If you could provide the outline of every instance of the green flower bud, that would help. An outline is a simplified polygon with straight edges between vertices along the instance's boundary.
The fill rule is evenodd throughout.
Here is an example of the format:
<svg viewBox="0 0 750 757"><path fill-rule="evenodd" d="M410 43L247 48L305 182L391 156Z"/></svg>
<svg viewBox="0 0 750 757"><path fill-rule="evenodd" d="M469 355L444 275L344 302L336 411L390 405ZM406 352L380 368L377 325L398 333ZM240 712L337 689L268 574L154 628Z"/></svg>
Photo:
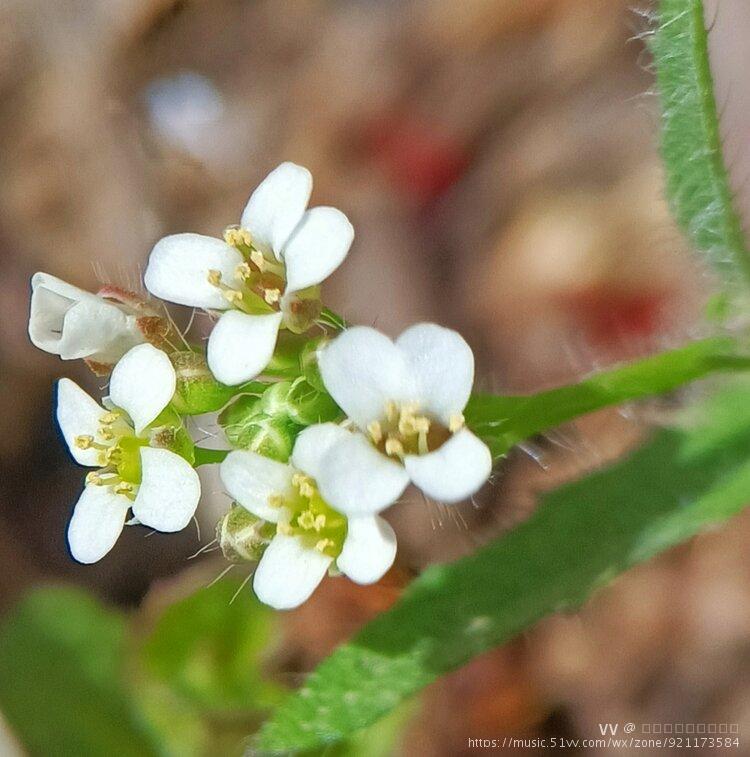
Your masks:
<svg viewBox="0 0 750 757"><path fill-rule="evenodd" d="M253 515L240 505L233 503L231 508L219 522L216 529L217 540L226 559L234 563L258 561L275 533L275 525L260 519Z"/></svg>
<svg viewBox="0 0 750 757"><path fill-rule="evenodd" d="M179 412L185 415L195 415L220 410L237 393L238 389L219 383L213 376L208 367L204 356L198 353L187 350L173 353L169 355L176 371L176 390L172 403Z"/></svg>
<svg viewBox="0 0 750 757"><path fill-rule="evenodd" d="M302 374L310 385L321 392L325 392L326 390L319 370L317 356L318 351L327 340L326 336L318 339L308 341L300 354L300 361Z"/></svg>
<svg viewBox="0 0 750 757"><path fill-rule="evenodd" d="M288 414L296 422L305 426L337 420L343 416L342 412L332 398L326 391L320 391L312 385L303 377L294 382L287 395Z"/></svg>

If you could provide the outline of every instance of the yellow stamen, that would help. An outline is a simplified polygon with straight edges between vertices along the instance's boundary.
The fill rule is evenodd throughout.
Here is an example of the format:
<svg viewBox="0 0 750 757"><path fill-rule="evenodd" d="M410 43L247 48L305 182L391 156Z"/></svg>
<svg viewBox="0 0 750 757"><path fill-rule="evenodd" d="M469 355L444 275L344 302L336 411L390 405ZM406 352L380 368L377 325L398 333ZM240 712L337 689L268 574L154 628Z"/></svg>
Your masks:
<svg viewBox="0 0 750 757"><path fill-rule="evenodd" d="M85 480L86 485L100 485L102 482L101 477L97 473L92 471L86 475Z"/></svg>
<svg viewBox="0 0 750 757"><path fill-rule="evenodd" d="M242 280L246 280L251 277L253 272L250 266L247 262L243 262L236 268L235 273L237 277Z"/></svg>
<svg viewBox="0 0 750 757"><path fill-rule="evenodd" d="M385 408L385 412L387 420L391 423L395 422L399 416L399 411L397 403L393 401L387 401Z"/></svg>
<svg viewBox="0 0 750 757"><path fill-rule="evenodd" d="M272 289L264 289L264 298L267 303L271 305L277 303L280 299L281 293L279 289L276 288Z"/></svg>
<svg viewBox="0 0 750 757"><path fill-rule="evenodd" d="M120 414L118 411L111 411L106 413L100 418L100 423L104 425L111 425L120 418Z"/></svg>
<svg viewBox="0 0 750 757"><path fill-rule="evenodd" d="M455 433L461 429L464 426L465 420L464 416L460 413L457 413L450 416L449 421L449 430L451 433Z"/></svg>
<svg viewBox="0 0 750 757"><path fill-rule="evenodd" d="M382 427L379 421L373 421L367 426L367 430L373 442L377 444L382 440L383 436Z"/></svg>
<svg viewBox="0 0 750 757"><path fill-rule="evenodd" d="M314 513L310 510L306 510L299 515L297 519L298 525L302 528L306 530L310 530L314 528L315 524L315 518Z"/></svg>
<svg viewBox="0 0 750 757"><path fill-rule="evenodd" d="M120 482L115 486L113 490L115 494L121 494L128 495L133 493L134 489L133 485L125 482Z"/></svg>
<svg viewBox="0 0 750 757"><path fill-rule="evenodd" d="M250 254L250 260L257 268L261 273L265 270L267 266L267 262L263 254L258 250L252 250Z"/></svg>
<svg viewBox="0 0 750 757"><path fill-rule="evenodd" d="M320 552L324 552L326 548L334 546L334 542L330 539L326 538L318 541L315 546L315 549Z"/></svg>
<svg viewBox="0 0 750 757"><path fill-rule="evenodd" d="M321 513L315 517L315 521L314 522L313 527L315 531L319 532L325 527L327 519L325 515Z"/></svg>
<svg viewBox="0 0 750 757"><path fill-rule="evenodd" d="M277 525L277 533L284 535L292 535L293 531L292 527L287 523L279 522Z"/></svg>
<svg viewBox="0 0 750 757"><path fill-rule="evenodd" d="M386 441L385 446L385 451L388 456L404 457L404 448L402 442L397 439L393 437L389 437Z"/></svg>
<svg viewBox="0 0 750 757"><path fill-rule="evenodd" d="M103 426L98 430L98 434L106 441L111 441L114 437L114 433L107 427Z"/></svg>
<svg viewBox="0 0 750 757"><path fill-rule="evenodd" d="M217 287L221 285L221 271L214 269L210 269L207 274L207 279L210 284Z"/></svg>
<svg viewBox="0 0 750 757"><path fill-rule="evenodd" d="M86 450L92 447L94 440L93 436L89 435L79 435L75 437L74 442L76 447L83 450Z"/></svg>

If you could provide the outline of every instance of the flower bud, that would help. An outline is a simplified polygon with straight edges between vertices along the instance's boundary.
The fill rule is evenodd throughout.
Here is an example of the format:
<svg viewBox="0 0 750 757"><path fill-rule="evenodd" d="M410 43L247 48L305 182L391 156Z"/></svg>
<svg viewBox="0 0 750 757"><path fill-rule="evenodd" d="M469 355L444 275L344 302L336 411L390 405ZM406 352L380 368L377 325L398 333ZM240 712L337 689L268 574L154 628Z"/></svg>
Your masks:
<svg viewBox="0 0 750 757"><path fill-rule="evenodd" d="M237 392L237 388L228 386L219 382L214 378L207 365L205 358L201 354L187 350L171 353L169 356L175 369L176 377L176 390L172 403L179 412L185 415L195 415L221 410Z"/></svg>
<svg viewBox="0 0 750 757"><path fill-rule="evenodd" d="M216 536L225 558L229 561L234 563L258 561L275 533L275 526L255 516L238 504L233 503L231 508L219 522L216 529Z"/></svg>

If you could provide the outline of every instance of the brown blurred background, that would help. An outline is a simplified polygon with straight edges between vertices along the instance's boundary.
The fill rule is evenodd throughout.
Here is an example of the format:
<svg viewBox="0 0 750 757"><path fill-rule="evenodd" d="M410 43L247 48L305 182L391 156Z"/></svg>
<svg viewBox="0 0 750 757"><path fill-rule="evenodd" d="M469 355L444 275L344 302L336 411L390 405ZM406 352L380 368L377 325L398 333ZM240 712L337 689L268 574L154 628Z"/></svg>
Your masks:
<svg viewBox="0 0 750 757"><path fill-rule="evenodd" d="M136 288L149 248L163 234L187 230L215 234L236 221L253 186L282 159L300 162L315 174L314 203L341 207L358 231L353 253L326 290L330 304L354 321L375 324L393 335L412 321L431 319L460 329L476 349L480 389L525 392L575 379L598 367L677 344L703 331L698 319L711 285L672 226L664 201L657 151L657 107L644 37L650 21L627 0L288 0L64 0L6 0L0 8L0 414L0 611L32 584L51 579L76 580L114 602L137 605L155 579L179 573L200 544L194 531L145 539L141 529L128 529L112 554L96 566L76 566L68 556L63 532L81 484L81 472L68 460L50 419L53 379L68 374L93 391L102 384L82 367L33 350L25 337L29 275L42 269L87 288L103 281ZM750 518L746 516L619 579L577 615L550 618L525 636L429 689L423 713L410 732L409 753L444 755L468 753L467 738L504 735L598 736L598 722L750 722ZM527 516L537 492L619 455L667 411L662 404L597 414L512 453L478 501L448 512L408 499L391 513L400 538L400 563L382 585L367 590L330 580L305 607L286 617L292 674L306 669L372 614L392 601L408 577L428 563L461 555ZM714 0L712 37L736 184L744 203L750 90L743 78L750 54L738 29L750 16L744 0ZM204 542L226 501L214 483L203 511Z"/></svg>

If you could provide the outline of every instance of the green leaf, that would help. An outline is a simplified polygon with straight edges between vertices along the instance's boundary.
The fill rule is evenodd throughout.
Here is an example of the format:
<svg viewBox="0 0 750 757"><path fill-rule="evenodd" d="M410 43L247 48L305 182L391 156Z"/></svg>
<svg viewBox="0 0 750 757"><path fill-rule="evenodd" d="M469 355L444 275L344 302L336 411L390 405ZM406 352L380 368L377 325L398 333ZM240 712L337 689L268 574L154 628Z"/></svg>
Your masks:
<svg viewBox="0 0 750 757"><path fill-rule="evenodd" d="M30 754L45 757L115 754L121 756L146 757L159 754L144 725L140 722L122 681L125 623L121 614L103 607L84 593L76 590L48 588L29 594L10 614L0 628L0 709Z"/></svg>
<svg viewBox="0 0 750 757"><path fill-rule="evenodd" d="M708 54L708 41L702 0L661 0L658 12L658 25L652 43L662 107L661 151L667 172L667 189L674 212L680 224L716 269L732 284L741 276L745 285L750 284L750 254L744 237L741 223L733 204L733 195L723 154L718 112Z"/></svg>
<svg viewBox="0 0 750 757"><path fill-rule="evenodd" d="M241 582L225 579L168 607L159 618L140 650L141 663L148 674L166 685L181 697L204 710L214 711L239 709L260 710L276 705L284 692L281 688L267 680L261 668L263 659L272 649L276 630L273 613L258 601L248 589L234 602L233 596L241 589Z"/></svg>
<svg viewBox="0 0 750 757"><path fill-rule="evenodd" d="M256 745L261 753L284 753L313 748L337 741L380 718L431 681L490 648L508 640L548 613L577 607L597 588L625 569L741 511L750 497L750 389L747 384L726 389L695 412L690 426L658 432L650 442L623 461L543 497L539 508L526 523L473 555L452 564L432 567L413 583L393 608L378 617L318 667L301 690L286 701L261 731Z"/></svg>
<svg viewBox="0 0 750 757"><path fill-rule="evenodd" d="M520 441L596 410L634 400L665 393L717 371L737 370L750 368L750 359L737 354L735 342L729 338L719 337L696 342L685 347L596 374L576 384L561 387L528 396L510 396L474 395L465 411L466 423L489 445L495 457L502 456Z"/></svg>

